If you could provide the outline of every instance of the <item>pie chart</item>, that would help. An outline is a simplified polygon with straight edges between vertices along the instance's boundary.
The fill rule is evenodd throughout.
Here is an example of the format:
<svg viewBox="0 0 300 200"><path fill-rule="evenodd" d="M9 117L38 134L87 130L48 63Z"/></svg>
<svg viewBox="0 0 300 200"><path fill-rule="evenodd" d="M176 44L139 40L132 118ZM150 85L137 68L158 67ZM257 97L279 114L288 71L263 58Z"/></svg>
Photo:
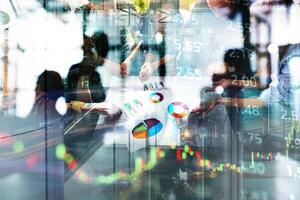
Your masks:
<svg viewBox="0 0 300 200"><path fill-rule="evenodd" d="M187 105L181 102L174 102L170 104L169 103L168 110L168 111L173 117L178 118L182 118L187 116L188 114L189 109Z"/></svg>
<svg viewBox="0 0 300 200"><path fill-rule="evenodd" d="M160 132L161 131L163 126L161 122L158 120L154 118L149 118L151 119L147 119L140 123L136 126L133 128L132 133L133 137L141 139L153 136Z"/></svg>
<svg viewBox="0 0 300 200"><path fill-rule="evenodd" d="M164 98L162 94L158 92L154 92L150 94L149 97L150 101L153 103L158 103L162 102Z"/></svg>

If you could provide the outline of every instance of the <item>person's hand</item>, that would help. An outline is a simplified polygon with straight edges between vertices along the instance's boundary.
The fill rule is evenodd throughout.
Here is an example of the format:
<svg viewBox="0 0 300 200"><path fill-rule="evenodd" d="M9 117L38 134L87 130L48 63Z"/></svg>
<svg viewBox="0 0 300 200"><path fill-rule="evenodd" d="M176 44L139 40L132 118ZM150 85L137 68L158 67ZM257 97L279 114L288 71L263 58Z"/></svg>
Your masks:
<svg viewBox="0 0 300 200"><path fill-rule="evenodd" d="M86 103L83 109L86 110L90 110L94 112L105 114L112 115L119 112L119 109L113 104L109 102L103 102L99 103Z"/></svg>
<svg viewBox="0 0 300 200"><path fill-rule="evenodd" d="M128 73L128 63L127 62L123 62L120 66L120 73L122 77L123 75L123 77L127 75Z"/></svg>
<svg viewBox="0 0 300 200"><path fill-rule="evenodd" d="M129 69L130 71L129 67L133 59L136 55L142 44L142 41L139 41L139 43L135 44L130 54L120 66L120 75L123 77L129 74Z"/></svg>
<svg viewBox="0 0 300 200"><path fill-rule="evenodd" d="M197 106L191 110L191 113L200 113L201 111L201 110L200 106Z"/></svg>
<svg viewBox="0 0 300 200"><path fill-rule="evenodd" d="M101 113L106 114L108 114L110 109L110 105L108 103L102 102L103 103L98 103L94 104L89 108L87 109L92 109L93 112Z"/></svg>
<svg viewBox="0 0 300 200"><path fill-rule="evenodd" d="M71 109L77 112L77 113L81 113L84 108L85 104L84 102L78 101L72 101L70 102L71 108Z"/></svg>
<svg viewBox="0 0 300 200"><path fill-rule="evenodd" d="M228 87L233 85L232 80L228 79L222 79L218 81L213 83L213 87L215 88L219 86L222 86L224 88L228 88Z"/></svg>
<svg viewBox="0 0 300 200"><path fill-rule="evenodd" d="M205 102L203 103L202 103L198 106L197 106L191 110L191 114L201 114L209 111L213 109L215 105L215 102Z"/></svg>
<svg viewBox="0 0 300 200"><path fill-rule="evenodd" d="M250 8L250 12L256 14L266 14L271 12L273 7L279 2L272 0L258 0L256 1L252 4Z"/></svg>
<svg viewBox="0 0 300 200"><path fill-rule="evenodd" d="M129 70L129 65L131 64L126 61L124 61L124 62L120 64L114 61L106 59L105 62L107 67L108 66L109 66L109 70L111 74L118 77L120 76L124 77L125 76L130 72L128 72Z"/></svg>
<svg viewBox="0 0 300 200"><path fill-rule="evenodd" d="M153 64L149 62L145 62L141 68L139 76L141 80L142 81L146 81L151 76L154 71L154 66Z"/></svg>

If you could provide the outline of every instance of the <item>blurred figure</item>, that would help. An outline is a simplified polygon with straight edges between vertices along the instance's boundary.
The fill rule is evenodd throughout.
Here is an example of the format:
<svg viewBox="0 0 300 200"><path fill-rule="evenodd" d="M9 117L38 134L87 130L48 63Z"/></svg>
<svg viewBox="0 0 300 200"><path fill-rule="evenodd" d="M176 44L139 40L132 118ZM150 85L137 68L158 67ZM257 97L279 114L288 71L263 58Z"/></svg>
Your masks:
<svg viewBox="0 0 300 200"><path fill-rule="evenodd" d="M16 117L12 118L0 116L1 117L1 128L6 127L2 130L12 131L13 132L19 129L23 129L24 128L33 130L37 128L44 127L45 123L49 125L55 124L59 123L63 116L66 112L67 108L64 98L64 90L63 81L58 72L45 70L38 77L35 89L35 97L33 106L29 115L25 119ZM6 120L13 122L15 119L16 123L5 123ZM2 125L3 121L3 127Z"/></svg>
<svg viewBox="0 0 300 200"><path fill-rule="evenodd" d="M63 126L62 116L67 112L67 106L64 97L64 90L63 81L58 72L45 70L38 78L35 91L36 91L36 95L34 104L31 113L31 117L41 124L39 125L46 127L40 131L38 136L31 140L38 143L42 139L44 139L44 149L40 149L45 151L44 158L46 160L45 169L45 175L46 179L49 183L46 189L53 195L53 198L58 199L62 198L63 194L64 172L64 162L56 158L56 154L55 153L57 144L63 143L64 139ZM50 145L50 141L54 141L54 145Z"/></svg>
<svg viewBox="0 0 300 200"><path fill-rule="evenodd" d="M166 37L165 26L164 24L159 22L159 18L161 18L160 14L157 14L154 18L156 27L152 33L152 44L149 45L152 46L152 47L146 57L146 58L139 71L139 75L141 80L144 81L148 79L154 72L157 68L158 70L158 74L162 79L163 82L167 72L166 69L166 64L172 60L174 59L170 57L170 56L166 54Z"/></svg>
<svg viewBox="0 0 300 200"><path fill-rule="evenodd" d="M298 90L300 84L298 80L300 69L299 71L300 61L299 63L300 55L300 44L291 44L287 52L281 61L279 67L278 79L278 83L276 82L272 82L269 87L270 88L264 90L261 94L259 98L249 98L243 99L241 98L235 99L234 103L240 107L246 106L253 105L261 107L263 106L279 104L292 105L297 103L297 99L294 98L298 96L299 91ZM234 82L229 80L223 80L218 82L228 87L229 86L236 86L243 87L244 82L239 80ZM229 105L233 104L232 103L232 98L223 98L219 100Z"/></svg>
<svg viewBox="0 0 300 200"><path fill-rule="evenodd" d="M300 71L300 44L291 44L288 50L283 58L280 63L279 70L278 79L278 83L272 83L268 89L263 91L260 97L263 101L265 105L283 102L287 105L299 104L299 99L297 99L299 91L300 85L299 81Z"/></svg>
<svg viewBox="0 0 300 200"><path fill-rule="evenodd" d="M235 97L240 90L243 86L236 85L230 84L233 82L238 81L236 80L241 80L245 77L249 79L253 74L250 67L249 52L245 49L231 49L227 50L224 56L225 72L221 74L213 74L212 81L213 83L213 87L216 87L221 84L224 89L222 96L231 97Z"/></svg>
<svg viewBox="0 0 300 200"><path fill-rule="evenodd" d="M166 72L165 61L166 63L165 54L166 49L165 47L164 28L162 24L158 22L160 15L158 14L154 15L149 12L150 5L150 1L139 0L133 2L135 6L138 13L136 19L136 23L132 26L127 29L126 43L124 48L127 59L123 62L122 67L122 74L127 75L140 76L140 79L143 81L149 78L152 74L158 67L158 72L161 77L166 76Z"/></svg>
<svg viewBox="0 0 300 200"><path fill-rule="evenodd" d="M153 48L155 43L154 38L154 25L150 18L152 17L149 13L145 12L142 12L144 13L139 13L136 20L135 26L132 27L128 29L127 34L127 41L126 48L130 50L129 51L130 53L134 49L138 42L142 41L142 44L139 51L136 56L133 60L130 66L127 66L127 70L129 75L133 75L137 76L138 75L140 70L143 66L144 65L151 62L155 56L154 52L154 48Z"/></svg>
<svg viewBox="0 0 300 200"><path fill-rule="evenodd" d="M79 63L72 66L69 71L67 78L67 87L68 91L67 98L67 102L76 101L74 100L88 103L97 102L97 103L105 101L105 92L101 82L100 74L96 70L97 67L103 65L105 59L109 50L108 41L107 35L101 32L97 32L90 38L86 36L84 38L83 51L84 55L83 60Z"/></svg>
<svg viewBox="0 0 300 200"><path fill-rule="evenodd" d="M253 73L252 73L250 65L250 59L249 61L250 54L245 47L241 49L230 49L225 52L224 58L225 72L221 74L214 74L212 78L213 86L217 92L223 97L236 98L243 98L243 85L233 84L231 83L235 83L241 80L245 79L249 80ZM238 108L232 107L227 107L227 109L232 128L237 132L240 128L240 121L241 121Z"/></svg>
<svg viewBox="0 0 300 200"><path fill-rule="evenodd" d="M56 157L56 146L63 143L64 139L62 116L66 111L66 105L64 99L64 90L62 78L57 72L46 70L40 74L37 80L35 91L36 94L33 107L29 116L25 119L7 117L0 120L0 132L6 132L7 141L10 141L5 145L0 145L2 155L0 160L1 164L0 176L18 176L18 180L8 186L0 189L0 193L6 193L0 198L5 199L24 199L28 198L39 199L63 199L64 189L64 162ZM7 185L7 179L1 178L0 185ZM20 190L17 194L13 192L16 188L27 188L24 190ZM19 143L19 149L16 151L15 145Z"/></svg>
<svg viewBox="0 0 300 200"><path fill-rule="evenodd" d="M59 74L57 72L53 71L49 71L45 70L38 78L35 90L36 93L35 100L31 113L32 118L33 117L38 117L36 118L40 121L45 121L47 122L52 120L59 119L66 109L66 105L63 100L59 102L58 101L59 98L63 98L64 96L64 90L63 81ZM63 110L58 110L60 108ZM60 104L62 105L57 105ZM60 106L59 108L57 107Z"/></svg>
<svg viewBox="0 0 300 200"><path fill-rule="evenodd" d="M70 151L75 155L79 154L77 148L73 148L78 143L83 140L92 139L99 119L100 113L107 110L106 106L101 106L96 110L93 109L94 105L103 104L106 97L105 91L102 85L100 74L96 70L97 66L102 66L106 59L109 49L108 38L106 34L102 32L96 32L90 37L85 36L84 38L83 51L84 55L83 59L80 63L76 64L71 67L67 76L67 90L66 99L68 103L68 108L67 116L65 119L65 133L76 131L79 134L69 134L70 138L65 138L65 143L69 151ZM80 133L77 131L80 130Z"/></svg>
<svg viewBox="0 0 300 200"><path fill-rule="evenodd" d="M107 66L109 72L116 76L123 77L127 74L127 68L131 63L142 43L140 42L135 46L127 58L120 64L110 60L107 57L109 50L109 41L107 35L102 32L97 32L92 35L92 37L84 36L84 43L82 48L84 55L83 60L79 63L72 66L69 71L67 78L67 91L66 98L70 109L68 110L69 116L75 116L83 111L91 110L96 113L95 116L100 113L109 114L119 114L119 110L109 102L104 102L106 98L106 91L102 84L101 77L97 70L98 67Z"/></svg>

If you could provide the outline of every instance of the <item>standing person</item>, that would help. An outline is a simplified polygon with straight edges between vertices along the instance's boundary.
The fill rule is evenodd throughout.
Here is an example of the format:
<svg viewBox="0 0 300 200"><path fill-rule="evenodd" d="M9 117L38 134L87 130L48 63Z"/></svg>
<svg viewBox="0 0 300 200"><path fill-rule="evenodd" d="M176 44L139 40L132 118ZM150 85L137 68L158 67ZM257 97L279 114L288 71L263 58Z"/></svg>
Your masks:
<svg viewBox="0 0 300 200"><path fill-rule="evenodd" d="M165 42L163 34L164 28L158 22L158 16L150 13L150 0L134 0L133 3L138 13L137 12L136 20L134 24L129 26L127 30L127 38L125 47L127 54L135 55L131 57L133 61L124 66L122 71L126 72L126 75L140 76L142 80L146 78L142 78L143 75L151 74L153 73L152 69L154 70L159 69L159 76L165 76L166 73L164 57L166 49L165 48ZM135 50L140 50L136 53L134 53ZM145 73L141 74L141 71L145 71ZM140 48L135 48L140 45ZM151 66L158 65L154 67ZM149 72L146 70L150 70Z"/></svg>
<svg viewBox="0 0 300 200"><path fill-rule="evenodd" d="M96 32L90 37L85 36L84 39L83 51L84 55L83 59L80 63L76 64L71 67L67 76L66 84L67 88L66 100L68 104L70 109L68 109L66 121L66 127L73 123L75 119L83 114L85 116L77 123L76 127L81 128L85 128L86 131L84 135L88 134L90 138L92 137L99 118L99 113L93 112L87 113L89 114L84 114L86 102L87 103L99 103L104 101L106 97L105 91L102 85L100 74L96 70L97 66L102 66L107 56L109 49L108 38L106 34L102 32Z"/></svg>
<svg viewBox="0 0 300 200"><path fill-rule="evenodd" d="M100 74L96 71L96 67L103 64L106 57L109 49L107 35L101 32L97 32L90 38L84 35L84 40L83 51L84 55L83 60L79 63L72 66L69 71L67 78L67 89L71 93L67 95L67 102L75 101L75 100L84 102L88 103L97 102L103 102L105 99L105 94L104 89L101 82Z"/></svg>
<svg viewBox="0 0 300 200"><path fill-rule="evenodd" d="M126 66L128 67L127 71L129 75L133 75L137 76L139 73L140 69L144 64L149 62L152 61L153 57L155 56L154 53L153 45L155 44L153 39L153 27L154 25L152 21L151 23L151 15L147 13L139 13L136 20L136 23L131 27L127 30L127 47L129 50L129 52L131 52L139 41L143 42L142 43L140 50L132 61L131 66Z"/></svg>

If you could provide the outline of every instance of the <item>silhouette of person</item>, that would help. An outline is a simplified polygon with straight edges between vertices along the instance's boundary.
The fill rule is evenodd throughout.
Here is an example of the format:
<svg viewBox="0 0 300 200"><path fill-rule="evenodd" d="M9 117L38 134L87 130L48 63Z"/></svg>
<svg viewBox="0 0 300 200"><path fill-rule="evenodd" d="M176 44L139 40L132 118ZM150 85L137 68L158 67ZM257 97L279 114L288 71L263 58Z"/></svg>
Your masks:
<svg viewBox="0 0 300 200"><path fill-rule="evenodd" d="M62 116L61 115L56 108L56 105L57 101L60 97L64 97L64 90L63 81L61 77L57 72L53 71L49 71L45 70L38 78L35 90L36 94L34 103L33 107L31 111L31 115L41 120L38 121L42 121L45 120L45 122L53 120L58 119Z"/></svg>
<svg viewBox="0 0 300 200"><path fill-rule="evenodd" d="M250 78L253 74L250 68L249 51L243 48L244 49L230 49L226 51L224 56L225 72L221 74L213 74L212 80L213 82L213 86L221 85L219 84L224 80L233 81L242 80L244 76ZM229 84L228 87L224 87L224 91L222 95L228 97L232 97L236 96L242 87L240 86Z"/></svg>
<svg viewBox="0 0 300 200"><path fill-rule="evenodd" d="M84 102L88 103L97 102L97 103L105 101L105 92L101 82L100 74L96 71L96 67L103 64L109 50L108 41L107 35L101 32L97 32L90 38L84 35L84 40L83 51L84 55L83 59L80 63L76 64L71 67L67 76L67 90L68 88L67 102L75 101L75 100Z"/></svg>
<svg viewBox="0 0 300 200"><path fill-rule="evenodd" d="M36 96L34 105L31 113L34 117L38 117L38 122L45 122L44 136L45 138L45 157L47 165L46 170L46 174L47 180L51 185L55 182L55 186L48 186L47 190L48 190L54 193L55 198L62 198L63 193L64 173L64 164L63 160L58 160L55 153L56 145L64 142L64 138L63 129L63 115L66 113L67 107L65 100L59 101L60 98L64 98L64 88L63 81L59 73L52 71L45 70L38 78L35 91L36 91ZM55 141L55 145L51 145L49 141Z"/></svg>
<svg viewBox="0 0 300 200"><path fill-rule="evenodd" d="M76 148L71 150L76 143L85 140L93 139L96 126L98 122L100 114L99 110L96 112L88 105L104 103L106 96L101 80L100 74L96 70L97 66L102 66L106 59L109 49L108 36L102 32L97 32L92 35L92 37L84 36L83 51L84 56L81 62L72 66L68 73L66 81L66 100L68 104L68 108L67 115L65 119L65 131L71 127L70 132L81 130L80 134L68 134L71 136L64 139L68 150L73 152L74 154L78 153ZM80 117L79 121L76 120Z"/></svg>

